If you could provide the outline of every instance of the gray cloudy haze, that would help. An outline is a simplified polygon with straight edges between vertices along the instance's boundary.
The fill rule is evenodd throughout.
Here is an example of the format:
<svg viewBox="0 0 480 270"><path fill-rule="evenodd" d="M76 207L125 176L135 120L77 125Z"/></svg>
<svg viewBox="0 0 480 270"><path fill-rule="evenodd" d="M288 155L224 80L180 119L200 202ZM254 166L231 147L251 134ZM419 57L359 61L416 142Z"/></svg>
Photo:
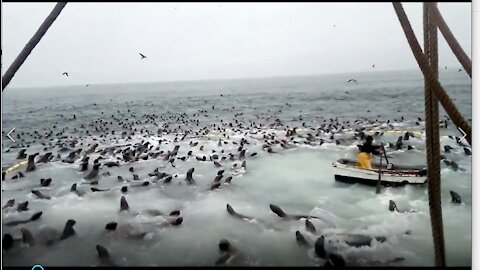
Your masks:
<svg viewBox="0 0 480 270"><path fill-rule="evenodd" d="M371 71L374 63L376 70L399 70L418 69L391 3L69 3L10 83L9 87L34 87L105 83L145 82L305 75ZM2 3L2 75L53 8L56 3ZM439 3L439 8L444 18L466 53L471 57L471 3ZM423 43L422 26L422 3L403 3L419 41ZM460 65L439 32L440 67L447 66L452 69L458 69ZM149 58L141 60L138 52L145 54ZM68 72L70 77L61 76L64 71Z"/></svg>

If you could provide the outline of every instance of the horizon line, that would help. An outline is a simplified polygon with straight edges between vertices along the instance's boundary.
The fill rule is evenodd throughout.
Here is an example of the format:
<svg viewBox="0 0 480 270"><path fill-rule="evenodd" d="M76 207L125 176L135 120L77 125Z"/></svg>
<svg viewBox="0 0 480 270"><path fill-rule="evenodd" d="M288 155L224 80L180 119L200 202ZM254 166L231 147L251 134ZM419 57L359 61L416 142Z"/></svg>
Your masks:
<svg viewBox="0 0 480 270"><path fill-rule="evenodd" d="M88 85L93 86L120 85L118 84L143 84L166 83L177 83L194 82L223 81L246 80L259 80L263 79L286 78L303 77L326 76L331 75L354 74L363 74L372 72L373 71L352 71L348 72L321 73L309 74L304 74L282 75L265 76L255 77L247 77L225 78L198 79L173 80L155 81L131 82L117 82L95 83L76 84L66 85L39 86L20 86L8 87L14 89L25 89L48 88L76 87ZM374 70L373 72L410 72L417 71L421 74L421 69L399 69L397 70Z"/></svg>

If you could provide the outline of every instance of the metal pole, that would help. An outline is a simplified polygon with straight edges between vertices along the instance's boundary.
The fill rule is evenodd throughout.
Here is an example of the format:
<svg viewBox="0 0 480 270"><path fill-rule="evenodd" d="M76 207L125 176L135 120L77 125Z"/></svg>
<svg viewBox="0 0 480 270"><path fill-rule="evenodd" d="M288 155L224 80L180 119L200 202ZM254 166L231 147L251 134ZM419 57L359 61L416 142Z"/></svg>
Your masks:
<svg viewBox="0 0 480 270"><path fill-rule="evenodd" d="M54 8L49 15L42 24L37 31L23 49L5 73L2 79L2 93L6 87L9 83L15 74L45 34L53 23L57 18L65 6L66 6L67 2L58 2Z"/></svg>

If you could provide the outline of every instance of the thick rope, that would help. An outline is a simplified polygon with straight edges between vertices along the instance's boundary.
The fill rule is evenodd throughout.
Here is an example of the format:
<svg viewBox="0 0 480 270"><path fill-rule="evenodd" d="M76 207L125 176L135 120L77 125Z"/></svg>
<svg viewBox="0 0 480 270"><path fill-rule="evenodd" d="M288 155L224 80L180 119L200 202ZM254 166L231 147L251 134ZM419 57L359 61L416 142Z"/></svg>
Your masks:
<svg viewBox="0 0 480 270"><path fill-rule="evenodd" d="M432 85L429 80L425 78L425 92L424 90L425 102L426 144L427 160L428 193L430 214L434 247L435 261L435 266L445 266L445 251L444 238L441 203L441 186L440 163L439 123L438 108L438 100L433 92ZM430 66L434 73L435 79L438 79L438 60L437 27L429 11L434 3L423 3L424 50Z"/></svg>
<svg viewBox="0 0 480 270"><path fill-rule="evenodd" d="M17 57L5 73L2 79L2 93L6 87L9 83L15 74L21 66L44 35L59 15L67 3L68 2L58 2L54 8L42 24Z"/></svg>
<svg viewBox="0 0 480 270"><path fill-rule="evenodd" d="M427 59L424 55L403 8L401 3L397 2L392 2L393 6L395 10L405 34L408 42L419 66L422 72L431 84L437 98L440 102L454 124L466 133L466 138L471 146L471 128L460 113L445 91L442 86L435 77L435 74L430 67Z"/></svg>
<svg viewBox="0 0 480 270"><path fill-rule="evenodd" d="M466 54L456 39L446 23L443 18L437 6L430 8L430 13L438 26L442 34L459 61L462 65L464 69L471 78L472 76L472 64L470 58Z"/></svg>

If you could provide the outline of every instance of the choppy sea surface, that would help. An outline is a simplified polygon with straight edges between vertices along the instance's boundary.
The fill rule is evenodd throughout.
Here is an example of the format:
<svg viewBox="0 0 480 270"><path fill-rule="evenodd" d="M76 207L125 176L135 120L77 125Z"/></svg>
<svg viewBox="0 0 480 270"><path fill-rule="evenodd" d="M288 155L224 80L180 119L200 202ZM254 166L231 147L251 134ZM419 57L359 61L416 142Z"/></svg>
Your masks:
<svg viewBox="0 0 480 270"><path fill-rule="evenodd" d="M91 266L100 264L95 245L105 246L116 266L182 266L186 265L211 266L222 255L217 245L221 239L227 239L244 254L243 265L277 266L308 266L323 265L325 260L316 256L313 247L298 246L294 233L299 230L312 245L321 234L346 233L388 237L385 242L374 242L369 246L355 247L344 245L336 248L349 265L433 266L434 256L426 186L385 187L377 196L375 187L335 182L331 163L340 158L356 158L358 141L352 139L357 128L382 130L384 134L375 138L375 142L393 143L408 130L414 133L401 150L386 147L390 163L402 165L425 165L423 76L417 71L400 71L279 78L99 85L25 89L7 88L2 94L2 171L21 161L16 158L21 148L28 154L52 152L54 157L50 162L38 164L33 172L25 172L25 165L7 173L2 185L2 205L15 198L15 206L2 211L2 233L21 239L21 228L27 228L37 240L48 226L61 232L67 219L76 220L74 236L46 247L37 241L33 247L16 242L10 250L2 250L4 266L32 265L55 266ZM471 158L451 136L462 136L450 120L448 127L441 129L441 147L448 145L454 148L443 155L459 164L460 170L454 170L442 163L442 202L447 266L471 266ZM70 152L63 148L88 150L93 143L98 143L97 151L116 146L120 149L144 141L153 145L151 152L164 151L159 157L124 163L121 154L91 153L88 171L80 172L80 158L73 163L61 162ZM440 73L440 80L461 113L471 123L472 87L470 78L462 72L445 71ZM286 213L318 216L323 219L310 219L316 228L316 234L306 231L304 220L283 220L270 211L269 204L279 205ZM285 139L285 129L297 127L299 135L287 150L272 142L273 153L264 150L265 134L277 134L272 141ZM112 221L131 225L135 230L148 233L141 239L129 239L120 231L115 234L106 232L105 225ZM101 166L96 185L91 185L83 178L93 166L93 160L101 155L108 161L120 161L120 167ZM184 222L178 226L160 226L170 217L146 215L151 208L166 213L179 209ZM208 190L220 169L225 170L224 175L234 177L229 185L222 182L218 189ZM40 219L23 225L5 226L6 222L28 218L38 210L43 213ZM148 175L156 169L174 176L169 185ZM227 213L226 204L230 205L239 213L262 221L250 222L235 218ZM245 139L247 169L240 168L239 149L241 138ZM389 212L389 200L394 200L400 209L415 209L412 213ZM163 155L176 146L180 146L173 166ZM189 168L194 168L195 185L187 185L185 178ZM119 212L121 195L127 198L130 212ZM452 204L450 190L457 192L462 198L462 204ZM16 212L17 203L29 201L29 211ZM69 191L74 182L86 194L81 197ZM35 188L52 199L40 199L30 192ZM39 185L42 178L52 178L52 184L46 188ZM6 139L6 134L13 126L15 143ZM220 168L208 158L218 153ZM151 181L146 187L130 187L145 181ZM91 187L110 190L103 192L91 192ZM440 109L440 120L447 119L445 111ZM79 142L70 148L67 141L74 139ZM123 186L130 186L125 195L119 190ZM198 161L195 157L207 156L207 161ZM13 179L20 170L25 176ZM133 181L133 173L141 179ZM309 132L315 139L307 140ZM353 77L357 82L346 82ZM404 258L390 264L396 258Z"/></svg>

